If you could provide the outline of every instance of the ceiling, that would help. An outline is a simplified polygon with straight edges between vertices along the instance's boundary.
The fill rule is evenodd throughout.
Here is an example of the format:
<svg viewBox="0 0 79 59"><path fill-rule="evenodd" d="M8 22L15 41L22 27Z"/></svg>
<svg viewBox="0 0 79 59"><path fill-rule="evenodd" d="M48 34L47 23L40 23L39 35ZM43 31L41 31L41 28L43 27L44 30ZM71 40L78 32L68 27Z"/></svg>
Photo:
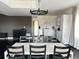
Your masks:
<svg viewBox="0 0 79 59"><path fill-rule="evenodd" d="M38 5L37 0L0 0L0 13L5 15L12 16L26 16L31 15L29 12L30 9L37 9ZM48 9L49 13L48 12L49 16L51 13L52 15L54 11L58 11L64 9L75 5L79 3L79 0L41 0L40 4L40 8L43 9Z"/></svg>

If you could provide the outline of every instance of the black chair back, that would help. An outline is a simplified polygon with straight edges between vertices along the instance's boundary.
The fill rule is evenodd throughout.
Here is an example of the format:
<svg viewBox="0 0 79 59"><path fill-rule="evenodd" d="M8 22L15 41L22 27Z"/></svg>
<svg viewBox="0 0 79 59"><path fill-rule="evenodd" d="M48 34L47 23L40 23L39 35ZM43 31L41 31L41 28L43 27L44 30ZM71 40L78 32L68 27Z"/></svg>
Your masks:
<svg viewBox="0 0 79 59"><path fill-rule="evenodd" d="M69 58L71 47L67 46L68 47L64 47L54 46L54 52L53 59L55 59L56 55L60 57L63 57L61 58L59 59L69 59Z"/></svg>
<svg viewBox="0 0 79 59"><path fill-rule="evenodd" d="M13 47L8 47L7 52L8 50L8 55L9 59L18 59L22 58L25 59L24 52L24 46L11 46Z"/></svg>
<svg viewBox="0 0 79 59"><path fill-rule="evenodd" d="M40 46L36 46L30 45L30 59L45 59L46 55L46 45ZM38 52L38 50L39 50L39 51Z"/></svg>

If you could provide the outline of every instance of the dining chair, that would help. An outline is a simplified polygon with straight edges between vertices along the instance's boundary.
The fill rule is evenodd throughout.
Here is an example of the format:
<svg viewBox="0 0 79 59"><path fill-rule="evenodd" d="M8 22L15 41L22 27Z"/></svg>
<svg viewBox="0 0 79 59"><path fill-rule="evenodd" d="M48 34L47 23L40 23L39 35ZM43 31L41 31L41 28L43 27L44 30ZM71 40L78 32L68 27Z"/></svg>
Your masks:
<svg viewBox="0 0 79 59"><path fill-rule="evenodd" d="M71 47L68 47L70 46L64 47L54 46L54 50L53 59L69 59Z"/></svg>
<svg viewBox="0 0 79 59"><path fill-rule="evenodd" d="M38 46L36 46L30 45L30 59L45 59L46 57L46 45Z"/></svg>
<svg viewBox="0 0 79 59"><path fill-rule="evenodd" d="M8 55L7 55L9 59L25 59L24 50L24 46L14 46L10 47L6 47L9 49L7 49Z"/></svg>
<svg viewBox="0 0 79 59"><path fill-rule="evenodd" d="M51 37L50 42L54 43L58 43L58 40L56 38L52 38Z"/></svg>
<svg viewBox="0 0 79 59"><path fill-rule="evenodd" d="M20 36L20 41L21 43L28 42L29 42L29 39L26 39L26 36Z"/></svg>

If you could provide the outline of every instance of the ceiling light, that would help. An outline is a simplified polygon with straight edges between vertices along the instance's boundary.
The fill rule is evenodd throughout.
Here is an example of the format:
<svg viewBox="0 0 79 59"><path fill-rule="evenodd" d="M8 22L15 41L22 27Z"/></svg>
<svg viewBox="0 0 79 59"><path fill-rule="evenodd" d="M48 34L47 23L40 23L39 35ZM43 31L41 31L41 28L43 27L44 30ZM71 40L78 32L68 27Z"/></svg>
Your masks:
<svg viewBox="0 0 79 59"><path fill-rule="evenodd" d="M30 10L30 13L33 15L46 15L48 12L48 10L41 10L40 7L40 0L38 0L38 9L36 10Z"/></svg>

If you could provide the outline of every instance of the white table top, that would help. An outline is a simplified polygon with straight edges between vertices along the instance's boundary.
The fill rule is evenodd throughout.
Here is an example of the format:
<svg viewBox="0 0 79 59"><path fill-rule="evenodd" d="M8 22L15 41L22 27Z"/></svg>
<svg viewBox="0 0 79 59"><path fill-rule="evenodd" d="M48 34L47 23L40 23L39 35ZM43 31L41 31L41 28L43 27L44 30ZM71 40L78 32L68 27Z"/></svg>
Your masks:
<svg viewBox="0 0 79 59"><path fill-rule="evenodd" d="M56 45L57 46L66 46L62 43L16 43L12 46L20 46L24 45L24 50L25 54L30 54L30 50L29 52L30 48L29 50L29 45L35 45L39 46L42 45L46 45L46 53L47 55L52 54L53 54L54 50L54 46ZM5 59L6 59L7 50L6 52L5 50Z"/></svg>
<svg viewBox="0 0 79 59"><path fill-rule="evenodd" d="M45 45L46 45L46 54L53 54L54 47L55 45L58 46L64 46L64 44L60 43L16 43L12 46L19 46L24 45L25 54L30 54L30 50L29 52L30 48L29 50L29 45L36 45L34 46L38 45L36 46Z"/></svg>

